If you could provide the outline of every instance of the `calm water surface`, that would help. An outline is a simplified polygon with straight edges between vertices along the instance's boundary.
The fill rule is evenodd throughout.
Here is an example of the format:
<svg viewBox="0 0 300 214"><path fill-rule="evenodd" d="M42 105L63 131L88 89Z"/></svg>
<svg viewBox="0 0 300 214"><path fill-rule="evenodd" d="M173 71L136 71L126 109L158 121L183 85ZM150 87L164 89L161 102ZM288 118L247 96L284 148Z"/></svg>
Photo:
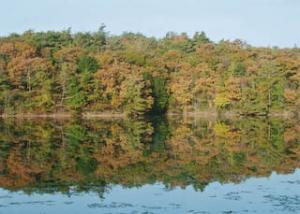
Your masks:
<svg viewBox="0 0 300 214"><path fill-rule="evenodd" d="M91 120L87 121L71 120L0 120L0 214L81 213L126 213L130 214L147 213L255 213L300 213L300 124L298 120L253 118L229 120L225 119L208 119L154 118L140 121L118 120Z"/></svg>

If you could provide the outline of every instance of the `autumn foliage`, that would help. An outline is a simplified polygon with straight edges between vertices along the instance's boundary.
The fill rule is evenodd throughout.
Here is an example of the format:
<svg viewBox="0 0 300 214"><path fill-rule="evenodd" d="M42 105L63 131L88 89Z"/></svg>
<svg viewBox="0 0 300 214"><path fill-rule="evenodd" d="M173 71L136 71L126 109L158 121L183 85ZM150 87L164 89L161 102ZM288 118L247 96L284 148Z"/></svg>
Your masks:
<svg viewBox="0 0 300 214"><path fill-rule="evenodd" d="M197 33L192 37L182 34L169 33L163 38L159 39L132 33L125 33L119 36L109 35L102 26L96 33L78 33L72 34L70 30L59 32L38 32L28 31L20 35L16 34L0 38L0 114L70 112L74 113L91 112L101 112L124 113L135 116L153 113L160 114L167 112L197 112L205 109L220 110L232 110L242 114L268 114L275 111L291 110L296 111L300 104L300 52L298 48L285 49L253 47L239 40L214 42L210 41L204 33Z"/></svg>

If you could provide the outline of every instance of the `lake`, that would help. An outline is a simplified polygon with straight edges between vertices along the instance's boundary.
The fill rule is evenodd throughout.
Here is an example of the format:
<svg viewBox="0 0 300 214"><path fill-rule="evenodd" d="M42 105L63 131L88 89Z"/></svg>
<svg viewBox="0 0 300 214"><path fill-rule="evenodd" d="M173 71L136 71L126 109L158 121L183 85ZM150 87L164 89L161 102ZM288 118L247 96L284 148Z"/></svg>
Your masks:
<svg viewBox="0 0 300 214"><path fill-rule="evenodd" d="M238 118L234 119L222 118L208 118L155 117L138 120L115 119L111 120L95 119L84 120L76 119L4 119L0 121L0 214L46 214L55 213L74 214L78 213L143 214L158 213L177 214L188 213L192 214L211 213L300 213L300 122L294 118Z"/></svg>

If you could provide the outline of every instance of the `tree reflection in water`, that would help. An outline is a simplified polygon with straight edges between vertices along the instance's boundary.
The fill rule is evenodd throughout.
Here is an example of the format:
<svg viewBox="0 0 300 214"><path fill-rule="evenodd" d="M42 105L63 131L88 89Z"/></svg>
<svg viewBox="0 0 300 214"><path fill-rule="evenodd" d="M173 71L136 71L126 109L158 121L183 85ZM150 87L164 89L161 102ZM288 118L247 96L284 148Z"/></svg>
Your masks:
<svg viewBox="0 0 300 214"><path fill-rule="evenodd" d="M23 190L28 193L36 192L41 193L63 192L62 193L96 191L101 197L112 185L117 184L127 187L134 187L161 182L168 188L192 186L197 190L202 191L209 182L218 181L222 183L233 182L239 182L249 177L269 176L273 170L279 173L293 172L300 164L300 126L296 120L253 118L245 118L232 120L226 119L191 119L183 120L179 118L155 118L134 121L128 120L11 120L4 119L0 123L0 186L11 191Z"/></svg>

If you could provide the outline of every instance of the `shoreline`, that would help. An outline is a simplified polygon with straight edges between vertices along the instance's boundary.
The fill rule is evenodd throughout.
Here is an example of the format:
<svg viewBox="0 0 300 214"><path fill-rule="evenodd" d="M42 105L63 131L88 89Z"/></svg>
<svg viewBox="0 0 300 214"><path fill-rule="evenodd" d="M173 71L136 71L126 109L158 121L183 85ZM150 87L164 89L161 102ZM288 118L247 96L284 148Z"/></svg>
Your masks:
<svg viewBox="0 0 300 214"><path fill-rule="evenodd" d="M28 113L6 114L0 114L0 118L4 119L7 118L29 118L27 119L34 118L55 118L59 119L60 118L64 119L71 118L80 117L84 119L92 119L97 118L101 119L110 118L124 119L129 117L124 113L99 112L84 112L79 115L73 114L69 112L58 112L56 113ZM162 116L173 117L191 117L208 118L212 118L223 117L230 118L253 117L285 117L283 118L297 117L297 113L291 111L273 112L268 113L270 114L260 115L245 115L238 112L232 111L218 113L217 111L200 111L198 112L188 112L184 113L180 112L168 112ZM161 115L154 115L159 116ZM149 115L146 116L149 117Z"/></svg>
<svg viewBox="0 0 300 214"><path fill-rule="evenodd" d="M89 113L87 112L80 115L75 115L71 113L67 112L63 112L61 113L46 113L36 114L32 113L14 114L0 114L0 118L21 118L19 119L26 118L55 118L74 118L78 116L79 117L88 119L93 118L124 118L127 116L123 113Z"/></svg>

